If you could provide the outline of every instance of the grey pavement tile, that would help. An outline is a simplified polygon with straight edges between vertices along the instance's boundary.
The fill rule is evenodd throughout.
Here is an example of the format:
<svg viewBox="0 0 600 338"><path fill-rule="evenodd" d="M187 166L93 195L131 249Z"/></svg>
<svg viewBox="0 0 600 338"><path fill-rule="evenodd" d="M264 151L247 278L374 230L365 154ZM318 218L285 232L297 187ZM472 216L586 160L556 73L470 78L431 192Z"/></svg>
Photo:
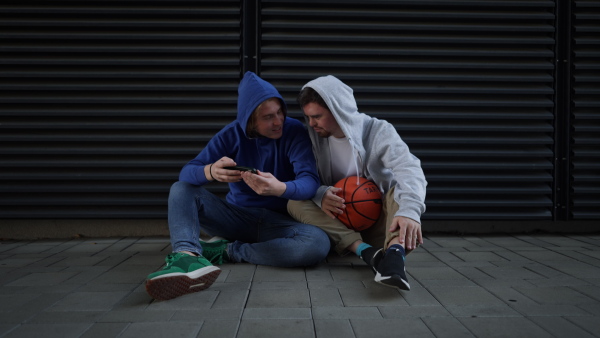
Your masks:
<svg viewBox="0 0 600 338"><path fill-rule="evenodd" d="M318 288L316 289L311 289L309 290L311 305L313 307L343 307L344 305L338 290L330 288Z"/></svg>
<svg viewBox="0 0 600 338"><path fill-rule="evenodd" d="M144 310L148 308L154 301L146 292L128 292L126 296L113 306L112 310Z"/></svg>
<svg viewBox="0 0 600 338"><path fill-rule="evenodd" d="M305 273L303 269L293 268L282 268L267 266L263 266L259 265L256 269L253 280L255 282L262 282L269 281L267 282L280 281L288 281L292 282L297 281L306 281L306 277Z"/></svg>
<svg viewBox="0 0 600 338"><path fill-rule="evenodd" d="M569 287L547 287L525 288L516 287L515 289L540 304L575 305L577 305L596 302L596 300L581 293L576 291Z"/></svg>
<svg viewBox="0 0 600 338"><path fill-rule="evenodd" d="M40 296L40 294L31 293L33 294L12 294L0 295L0 313L13 311L16 309L28 304L29 303Z"/></svg>
<svg viewBox="0 0 600 338"><path fill-rule="evenodd" d="M76 292L69 294L55 304L46 311L60 311L64 312L75 311L107 311L129 294L126 292Z"/></svg>
<svg viewBox="0 0 600 338"><path fill-rule="evenodd" d="M453 269L449 267L430 267L432 268L424 267L411 267L409 271L411 275L415 278L419 280L447 280L451 279L456 280L463 280L467 278Z"/></svg>
<svg viewBox="0 0 600 338"><path fill-rule="evenodd" d="M218 281L213 284L212 285L209 290L214 291L230 291L249 290L251 287L251 282L236 282L232 283L224 282L218 282Z"/></svg>
<svg viewBox="0 0 600 338"><path fill-rule="evenodd" d="M135 310L123 310L117 309L105 313L102 317L97 320L97 322L112 323L124 323L147 322L166 322L170 321L177 311L173 310L157 310L153 311ZM195 319L198 321L198 318Z"/></svg>
<svg viewBox="0 0 600 338"><path fill-rule="evenodd" d="M468 240L461 237L451 236L428 236L428 240L437 244L438 246L448 248L461 248L474 247L478 247L478 245Z"/></svg>
<svg viewBox="0 0 600 338"><path fill-rule="evenodd" d="M133 323L126 328L119 336L119 338L137 338L141 337L148 338L179 337L185 338L186 337L192 338L197 336L203 323L201 322L194 323L188 322L180 323L182 322L159 322L157 323Z"/></svg>
<svg viewBox="0 0 600 338"><path fill-rule="evenodd" d="M308 287L306 281L287 281L283 282L253 282L250 287L254 290L279 289L290 289L294 290L301 289L307 289Z"/></svg>
<svg viewBox="0 0 600 338"><path fill-rule="evenodd" d="M79 338L98 338L117 337L120 333L124 331L126 327L130 325L129 323L95 323Z"/></svg>
<svg viewBox="0 0 600 338"><path fill-rule="evenodd" d="M162 242L154 243L142 243L138 242L132 244L124 248L123 249L122 251L140 252L151 253L156 253L157 255L164 256L161 252L167 245L170 245L167 243L160 243Z"/></svg>
<svg viewBox="0 0 600 338"><path fill-rule="evenodd" d="M350 319L351 323L357 338L367 337L390 338L396 338L400 336L411 337L435 337L435 336L423 321L412 318L395 318L393 319Z"/></svg>
<svg viewBox="0 0 600 338"><path fill-rule="evenodd" d="M577 262L551 262L547 264L547 265L564 273L569 275L576 276L583 279L586 278L600 278L600 268L592 266L588 264Z"/></svg>
<svg viewBox="0 0 600 338"><path fill-rule="evenodd" d="M256 265L248 264L230 264L230 265L219 267L224 271L228 271L227 279L223 282L233 283L234 282L241 282L252 281L257 267Z"/></svg>
<svg viewBox="0 0 600 338"><path fill-rule="evenodd" d="M430 287L428 289L433 296L441 303L445 306L504 306L503 302L488 291L480 287Z"/></svg>
<svg viewBox="0 0 600 338"><path fill-rule="evenodd" d="M313 319L377 319L381 319L382 315L377 307L316 307L312 309L313 315Z"/></svg>
<svg viewBox="0 0 600 338"><path fill-rule="evenodd" d="M345 307L352 307L356 306L360 307L379 306L395 306L408 305L408 304L399 290L389 287L381 286L377 288L369 288L361 290L351 289L338 289Z"/></svg>
<svg viewBox="0 0 600 338"><path fill-rule="evenodd" d="M527 297L510 286L492 286L484 288L503 302L510 305L514 304L523 305L538 305L538 303Z"/></svg>
<svg viewBox="0 0 600 338"><path fill-rule="evenodd" d="M148 268L141 268L135 267L130 270L126 271L122 271L113 269L103 273L98 276L89 282L95 284L112 284L116 283L127 284L139 284L145 281L147 275L153 272L153 270Z"/></svg>
<svg viewBox="0 0 600 338"><path fill-rule="evenodd" d="M51 265L57 267L71 267L75 266L90 267L100 263L101 262L106 259L106 256L61 256L61 259Z"/></svg>
<svg viewBox="0 0 600 338"><path fill-rule="evenodd" d="M517 251L516 253L530 260L535 261L540 263L547 262L568 262L573 261L573 259L563 254L555 252L548 250L543 251Z"/></svg>
<svg viewBox="0 0 600 338"><path fill-rule="evenodd" d="M95 256L104 258L95 265L102 266L113 267L117 266L132 257L133 254L130 252L103 252ZM151 271L149 273L153 271L157 270L165 264L165 256L163 256L162 259L158 259L157 261L148 262L149 266L152 266Z"/></svg>
<svg viewBox="0 0 600 338"><path fill-rule="evenodd" d="M17 255L10 255L10 256L0 259L0 267L5 268L10 268L23 267L28 266L34 263L43 259L45 258L41 257L30 257L28 258Z"/></svg>
<svg viewBox="0 0 600 338"><path fill-rule="evenodd" d="M540 279L545 277L538 274L530 270L523 267L513 266L511 267L484 267L478 268L483 272L488 275L496 279L502 280L507 279Z"/></svg>
<svg viewBox="0 0 600 338"><path fill-rule="evenodd" d="M84 292L105 292L126 291L133 291L140 287L140 284L112 283L105 283L103 284L86 284L78 287L77 291ZM142 287L144 287L144 293L146 289L142 283Z"/></svg>
<svg viewBox="0 0 600 338"><path fill-rule="evenodd" d="M255 320L243 320L239 327L237 338L254 338L258 337L265 338L279 338L283 337L290 338L307 338L314 337L314 328L312 320L306 319L273 319L267 320L257 319Z"/></svg>
<svg viewBox="0 0 600 338"><path fill-rule="evenodd" d="M98 321L107 311L74 311L56 312L52 312L42 311L33 317L27 320L26 323L29 324L37 323L38 324L44 323L48 324L57 323L88 323L90 324Z"/></svg>
<svg viewBox="0 0 600 338"><path fill-rule="evenodd" d="M186 321L197 322L203 320L227 320L231 321L235 320L237 321L241 320L244 309L240 308L234 309L229 308L225 309L217 309L211 308L213 309L180 310L176 311L174 315L170 319L170 321Z"/></svg>
<svg viewBox="0 0 600 338"><path fill-rule="evenodd" d="M309 289L326 289L337 288L335 289L342 288L353 288L364 289L365 285L362 281L358 280L341 280L339 281L309 281L307 284Z"/></svg>
<svg viewBox="0 0 600 338"><path fill-rule="evenodd" d="M518 264L522 264L525 262L533 262L533 261L524 256L519 253L526 252L526 251L515 252L511 251L499 251L495 253L508 261L510 261L503 264L507 265L511 263L509 262L513 262L513 265L516 261L517 263ZM495 262L495 264L499 266L502 262Z"/></svg>
<svg viewBox="0 0 600 338"><path fill-rule="evenodd" d="M333 266L330 270L334 280L335 281L351 280L364 281L373 280L374 275L371 269L365 265L364 267L355 267L351 268L344 266Z"/></svg>
<svg viewBox="0 0 600 338"><path fill-rule="evenodd" d="M321 264L315 267L311 267L305 268L306 276L306 280L309 281L333 281L333 278L330 271L329 267Z"/></svg>
<svg viewBox="0 0 600 338"><path fill-rule="evenodd" d="M314 320L315 330L317 338L351 338L355 337L352 327L349 320L345 319L340 319L338 320Z"/></svg>
<svg viewBox="0 0 600 338"><path fill-rule="evenodd" d="M410 292L402 292L402 295L405 301L411 306L437 306L442 305L438 301L427 289L423 288L411 288Z"/></svg>
<svg viewBox="0 0 600 338"><path fill-rule="evenodd" d="M526 338L545 337L545 338L550 336L550 334L528 319L523 317L507 318L495 318L489 317L487 318L458 318L459 321L473 333L476 337L506 337L517 338L521 337Z"/></svg>
<svg viewBox="0 0 600 338"><path fill-rule="evenodd" d="M457 251L451 250L453 251L443 252L432 252L432 255L441 262L448 264L453 263L464 263L464 260L463 260L456 255Z"/></svg>
<svg viewBox="0 0 600 338"><path fill-rule="evenodd" d="M484 267L483 266L481 267L454 267L454 270L466 278L472 281L472 280L476 280L495 279L494 277L488 274L484 271L482 270L485 268L490 269L492 268L488 266Z"/></svg>
<svg viewBox="0 0 600 338"><path fill-rule="evenodd" d="M227 291L220 291L215 301L212 306L213 309L219 309L223 308L232 309L240 309L245 307L248 297L250 290L229 290Z"/></svg>
<svg viewBox="0 0 600 338"><path fill-rule="evenodd" d="M24 276L5 285L12 286L36 286L57 285L66 281L74 276L78 274L78 272L43 272L39 273L31 273Z"/></svg>
<svg viewBox="0 0 600 338"><path fill-rule="evenodd" d="M573 323L587 332L595 335L600 337L600 322L597 317L588 316L584 317L582 316L580 317L566 317L567 320Z"/></svg>
<svg viewBox="0 0 600 338"><path fill-rule="evenodd" d="M0 324L0 336L2 336L7 333L13 330L18 327L18 324Z"/></svg>
<svg viewBox="0 0 600 338"><path fill-rule="evenodd" d="M255 319L312 319L312 314L310 308L284 308L278 307L276 308L248 308L244 310L242 320Z"/></svg>
<svg viewBox="0 0 600 338"><path fill-rule="evenodd" d="M424 251L417 251L410 253L406 258L407 261L411 262L411 264L421 264L427 262L439 262L438 258L436 257L432 254L428 252Z"/></svg>
<svg viewBox="0 0 600 338"><path fill-rule="evenodd" d="M148 306L147 310L186 310L207 309L212 306L220 291L216 291L209 289L181 296L180 297L164 301L154 301Z"/></svg>
<svg viewBox="0 0 600 338"><path fill-rule="evenodd" d="M493 252L458 252L454 254L463 261L470 262L482 262L505 261L506 259Z"/></svg>
<svg viewBox="0 0 600 338"><path fill-rule="evenodd" d="M267 308L271 307L278 308L306 308L310 307L310 299L308 289L303 290L251 290L247 301L246 308Z"/></svg>
<svg viewBox="0 0 600 338"><path fill-rule="evenodd" d="M201 328L197 338L235 338L238 331L239 325L239 321L233 320L205 320Z"/></svg>
<svg viewBox="0 0 600 338"><path fill-rule="evenodd" d="M523 315L509 306L504 304L494 305L481 305L477 304L475 305L469 305L455 306L457 305L446 306L447 311L448 311L455 317L519 317L523 317Z"/></svg>
<svg viewBox="0 0 600 338"><path fill-rule="evenodd" d="M540 279L534 279L528 280L531 284L540 287L547 287L566 286L575 287L582 286L586 286L590 284L584 280L578 279L570 276L564 275L560 275L562 276L558 276Z"/></svg>
<svg viewBox="0 0 600 338"><path fill-rule="evenodd" d="M443 306L440 305L436 306L380 306L378 307L384 319L388 319L408 317L417 317L421 318L426 317L451 317L451 315Z"/></svg>
<svg viewBox="0 0 600 338"><path fill-rule="evenodd" d="M600 316L600 302L595 302L597 303L591 303L578 305L578 307L584 310L591 315L596 316Z"/></svg>
<svg viewBox="0 0 600 338"><path fill-rule="evenodd" d="M449 317L426 317L422 319L425 324L437 338L470 338L475 337L466 327L455 318Z"/></svg>
<svg viewBox="0 0 600 338"><path fill-rule="evenodd" d="M70 324L56 323L54 324L26 324L20 326L6 334L3 338L11 338L13 337L26 338L30 337L35 338L39 338L43 331L43 338L63 338L78 337L92 325L91 323L76 323Z"/></svg>
<svg viewBox="0 0 600 338"><path fill-rule="evenodd" d="M553 336L558 337L569 337L588 338L597 337L588 332L585 331L579 327L565 319L559 316L548 316L544 317L533 317L527 318L548 332L552 333Z"/></svg>
<svg viewBox="0 0 600 338"><path fill-rule="evenodd" d="M422 286L427 288L432 287L477 287L478 285L474 281L464 278L466 279L450 279L442 280L432 279L434 280L423 279L417 280ZM411 285L411 289L415 287L413 287L414 282L412 281L408 281Z"/></svg>
<svg viewBox="0 0 600 338"><path fill-rule="evenodd" d="M586 311L576 306L572 305L549 305L525 304L516 303L512 304L509 304L510 307L517 311L521 314L528 317L541 316L589 316L590 314Z"/></svg>

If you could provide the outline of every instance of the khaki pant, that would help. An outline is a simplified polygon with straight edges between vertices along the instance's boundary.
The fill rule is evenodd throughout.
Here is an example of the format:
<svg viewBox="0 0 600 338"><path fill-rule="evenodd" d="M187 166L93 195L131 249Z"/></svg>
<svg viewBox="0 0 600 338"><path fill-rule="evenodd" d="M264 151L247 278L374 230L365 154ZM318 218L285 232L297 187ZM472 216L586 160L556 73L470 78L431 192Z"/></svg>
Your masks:
<svg viewBox="0 0 600 338"><path fill-rule="evenodd" d="M391 232L387 231L399 207L393 198L394 187L383 198L383 206L381 215L375 224L369 228L360 232L349 229L337 219L333 219L326 215L312 200L298 201L289 201L287 207L289 214L295 219L300 222L317 226L326 232L332 241L336 252L342 255L348 253L347 247L358 240L362 240L367 243L375 247L382 245L385 249L393 238L398 236L399 231Z"/></svg>

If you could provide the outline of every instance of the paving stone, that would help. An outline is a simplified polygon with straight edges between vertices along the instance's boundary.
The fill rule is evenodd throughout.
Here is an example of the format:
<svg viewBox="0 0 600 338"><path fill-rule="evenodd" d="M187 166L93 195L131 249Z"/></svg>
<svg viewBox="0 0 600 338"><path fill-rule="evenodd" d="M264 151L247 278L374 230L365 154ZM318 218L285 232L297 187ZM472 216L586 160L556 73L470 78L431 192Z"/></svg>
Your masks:
<svg viewBox="0 0 600 338"><path fill-rule="evenodd" d="M45 273L31 273L24 276L14 281L5 285L12 286L38 286L53 285L57 285L64 282L78 274L77 272L49 272Z"/></svg>
<svg viewBox="0 0 600 338"><path fill-rule="evenodd" d="M20 326L6 334L3 338L14 338L12 337L25 338L30 337L35 338L39 337L42 332L44 338L63 338L78 337L92 325L87 323L71 324L55 323L53 324L26 324Z"/></svg>
<svg viewBox="0 0 600 338"><path fill-rule="evenodd" d="M362 307L377 306L391 306L408 305L402 294L397 289L388 287L380 286L381 287L361 290L361 292L357 292L353 289L338 289L344 305L348 307L358 306Z"/></svg>
<svg viewBox="0 0 600 338"><path fill-rule="evenodd" d="M576 305L597 302L594 299L587 296L568 287L549 287L527 288L518 288L517 286L516 290L540 304Z"/></svg>
<svg viewBox="0 0 600 338"><path fill-rule="evenodd" d="M177 310L174 314L170 319L170 321L185 321L198 322L202 320L213 320L217 321L222 320L234 320L239 321L242 317L244 309L243 308L231 309L233 308L220 309L210 308L212 309L184 310Z"/></svg>
<svg viewBox="0 0 600 338"><path fill-rule="evenodd" d="M205 320L201 328L197 338L235 338L239 327L239 321L235 320Z"/></svg>
<svg viewBox="0 0 600 338"><path fill-rule="evenodd" d="M522 267L499 267L495 268L491 267L481 267L480 270L486 274L492 276L493 278L501 280L506 279L539 279L545 277Z"/></svg>
<svg viewBox="0 0 600 338"><path fill-rule="evenodd" d="M303 290L251 290L246 306L248 308L253 308L257 307L262 308L268 307L281 308L295 308L310 307L310 299L308 290Z"/></svg>
<svg viewBox="0 0 600 338"><path fill-rule="evenodd" d="M589 316L588 312L578 307L571 305L548 305L526 304L522 304L516 303L514 304L509 304L509 306L523 315L528 317L541 316Z"/></svg>
<svg viewBox="0 0 600 338"><path fill-rule="evenodd" d="M253 279L254 282L262 282L267 281L271 282L276 281L305 281L306 279L305 273L303 269L289 268L280 268L268 266L257 266Z"/></svg>
<svg viewBox="0 0 600 338"><path fill-rule="evenodd" d="M585 331L579 327L565 319L559 316L555 316L551 317L546 316L544 317L533 317L527 318L542 328L556 337L569 337L588 338L597 337L588 332Z"/></svg>
<svg viewBox="0 0 600 338"><path fill-rule="evenodd" d="M75 292L68 295L48 309L48 311L61 311L65 312L74 311L108 311L117 303L127 296L128 292Z"/></svg>
<svg viewBox="0 0 600 338"><path fill-rule="evenodd" d="M215 309L224 308L234 308L232 309L240 308L240 309L245 307L248 297L250 290L229 290L227 291L220 291L216 299L211 308Z"/></svg>
<svg viewBox="0 0 600 338"><path fill-rule="evenodd" d="M315 289L312 289L309 291L311 304L312 307L343 307L345 303L343 303L338 289L332 288L319 288Z"/></svg>
<svg viewBox="0 0 600 338"><path fill-rule="evenodd" d="M573 323L587 332L598 336L600 331L600 321L596 318L590 316L582 317L566 317L565 319Z"/></svg>
<svg viewBox="0 0 600 338"><path fill-rule="evenodd" d="M377 307L317 307L313 309L313 318L316 319L382 319L382 315Z"/></svg>
<svg viewBox="0 0 600 338"><path fill-rule="evenodd" d="M213 305L220 291L216 291L209 289L202 291L184 295L167 301L154 301L148 306L147 310L185 310L208 309Z"/></svg>
<svg viewBox="0 0 600 338"><path fill-rule="evenodd" d="M318 320L314 320L316 336L317 337L338 338L355 337L352 327L349 320L344 319L338 320Z"/></svg>
<svg viewBox="0 0 600 338"><path fill-rule="evenodd" d="M473 333L477 337L503 337L520 338L549 337L550 333L544 330L531 321L523 317L500 317L474 318L469 317L465 318L458 318L459 321Z"/></svg>
<svg viewBox="0 0 600 338"><path fill-rule="evenodd" d="M312 319L311 308L283 308L279 307L277 308L248 308L244 310L242 320L252 319Z"/></svg>
<svg viewBox="0 0 600 338"><path fill-rule="evenodd" d="M481 305L466 305L458 306L454 305L446 306L447 311L457 318L462 317L522 317L523 315L509 306L504 304L494 305Z"/></svg>
<svg viewBox="0 0 600 338"><path fill-rule="evenodd" d="M504 303L485 289L478 287L430 287L429 290L436 299L445 306L470 306L474 305L489 306L502 306Z"/></svg>
<svg viewBox="0 0 600 338"><path fill-rule="evenodd" d="M192 338L197 336L203 323L202 322L194 323L189 322L185 323L177 322L178 323L165 322L160 322L158 323L133 323L126 328L119 336L119 338L137 338L142 337L146 338L179 337L185 338L186 337Z"/></svg>
<svg viewBox="0 0 600 338"><path fill-rule="evenodd" d="M422 319L423 321L431 331L437 338L467 338L476 337L465 327L456 318L446 317L427 317Z"/></svg>
<svg viewBox="0 0 600 338"><path fill-rule="evenodd" d="M333 281L333 278L331 274L330 270L327 266L323 265L319 265L316 267L309 267L305 269L306 271L306 280L309 281Z"/></svg>
<svg viewBox="0 0 600 338"><path fill-rule="evenodd" d="M259 319L255 320L245 320L241 322L236 338L248 338L252 337L261 338L279 338L283 337L290 338L307 338L314 337L314 329L312 320L306 319L276 319L266 320Z"/></svg>
<svg viewBox="0 0 600 338"><path fill-rule="evenodd" d="M300 289L307 289L307 281L288 281L286 282L253 282L251 288L254 290L283 289L297 290Z"/></svg>
<svg viewBox="0 0 600 338"><path fill-rule="evenodd" d="M483 261L484 262L505 261L506 259L498 255L493 252L458 252L454 254L463 261L470 262L479 262Z"/></svg>
<svg viewBox="0 0 600 338"><path fill-rule="evenodd" d="M380 306L378 307L384 319L390 319L408 317L417 317L421 318L426 317L438 317L440 316L445 317L452 316L443 306L440 305L436 306Z"/></svg>
<svg viewBox="0 0 600 338"><path fill-rule="evenodd" d="M410 272L416 279L421 280L437 280L460 279L466 279L465 277L453 269L449 267L424 268L418 267L411 267Z"/></svg>
<svg viewBox="0 0 600 338"><path fill-rule="evenodd" d="M129 326L129 323L95 323L79 338L99 338L114 337L118 337L120 333L124 331L127 326Z"/></svg>
<svg viewBox="0 0 600 338"><path fill-rule="evenodd" d="M307 284L309 289L319 289L326 288L324 289L333 288L353 288L364 289L365 285L362 281L358 280L341 280L339 281L309 281Z"/></svg>
<svg viewBox="0 0 600 338"><path fill-rule="evenodd" d="M411 337L435 337L423 321L410 318L397 318L393 319L350 319L351 323L357 338L367 337L390 338L396 338L400 336Z"/></svg>
<svg viewBox="0 0 600 338"><path fill-rule="evenodd" d="M98 321L107 311L76 311L54 312L50 312L44 311L39 313L33 317L27 320L26 323L30 324L35 323L44 323L48 324L57 323L87 323L91 324Z"/></svg>
<svg viewBox="0 0 600 338"><path fill-rule="evenodd" d="M426 289L422 288L411 288L410 292L402 292L402 295L405 301L411 306L439 306L440 304L436 298Z"/></svg>
<svg viewBox="0 0 600 338"><path fill-rule="evenodd" d="M177 311L174 310L155 310L151 311L137 310L133 310L127 309L125 310L117 309L105 313L97 322L106 322L123 323L146 322L165 322L170 321Z"/></svg>
<svg viewBox="0 0 600 338"><path fill-rule="evenodd" d="M222 267L222 270L229 270L228 275L225 281L229 283L240 282L252 281L256 270L257 265L245 264L233 264Z"/></svg>

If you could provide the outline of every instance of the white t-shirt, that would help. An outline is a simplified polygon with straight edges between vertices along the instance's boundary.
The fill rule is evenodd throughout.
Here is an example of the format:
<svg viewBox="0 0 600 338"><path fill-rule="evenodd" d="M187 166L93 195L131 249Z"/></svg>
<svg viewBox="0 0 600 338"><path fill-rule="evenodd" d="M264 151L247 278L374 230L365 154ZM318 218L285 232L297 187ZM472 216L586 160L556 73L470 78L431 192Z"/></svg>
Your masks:
<svg viewBox="0 0 600 338"><path fill-rule="evenodd" d="M344 178L352 176L361 176L360 168L362 168L362 165L358 156L358 155L351 145L347 137L341 138L337 138L333 136L328 137L329 143L329 148L331 156L331 165L333 182L337 182Z"/></svg>

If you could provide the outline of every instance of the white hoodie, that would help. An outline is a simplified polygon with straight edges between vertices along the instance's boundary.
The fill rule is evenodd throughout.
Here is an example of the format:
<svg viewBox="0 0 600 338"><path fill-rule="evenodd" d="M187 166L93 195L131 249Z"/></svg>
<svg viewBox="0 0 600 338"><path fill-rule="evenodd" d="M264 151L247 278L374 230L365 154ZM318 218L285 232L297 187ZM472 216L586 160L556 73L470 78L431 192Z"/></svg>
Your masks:
<svg viewBox="0 0 600 338"><path fill-rule="evenodd" d="M384 194L395 186L394 199L399 204L399 209L395 216L403 216L421 222L420 218L425 209L426 181L418 158L411 154L408 147L400 137L394 127L389 122L371 117L358 111L352 89L334 76L328 75L308 82L303 88L309 87L315 90L323 99L344 133L362 161L363 165L362 171L367 179L374 181ZM308 128L322 185L318 190L313 200L319 207L326 191L337 182L332 182L329 143L328 138L320 138L313 128Z"/></svg>

